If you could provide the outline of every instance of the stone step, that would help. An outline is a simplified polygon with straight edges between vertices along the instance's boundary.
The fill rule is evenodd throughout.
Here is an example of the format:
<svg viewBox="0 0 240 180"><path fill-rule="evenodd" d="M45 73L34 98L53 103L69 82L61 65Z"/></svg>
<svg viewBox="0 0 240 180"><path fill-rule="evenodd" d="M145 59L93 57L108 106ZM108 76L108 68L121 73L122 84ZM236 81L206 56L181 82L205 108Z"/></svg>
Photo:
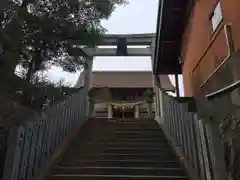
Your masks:
<svg viewBox="0 0 240 180"><path fill-rule="evenodd" d="M105 147L104 152L109 153L137 153L135 152L145 154L147 153L148 154L165 153L172 153L172 152L169 148L161 149L148 148L146 147L145 149L141 148L131 148L133 149L127 148L111 148L113 149L106 148Z"/></svg>
<svg viewBox="0 0 240 180"><path fill-rule="evenodd" d="M125 133L116 133L115 132L114 137L118 138L116 137L129 138L147 138L145 139L153 138L157 138L166 139L163 134L159 133L155 133L149 134L151 133L146 133L142 132L144 133L131 133L133 134Z"/></svg>
<svg viewBox="0 0 240 180"><path fill-rule="evenodd" d="M115 133L113 134L120 135L130 135L128 136L135 135L147 135L145 136L150 135L162 136L165 137L164 133L161 131L152 132L150 131L138 131L140 132L134 131L136 132L132 131L115 131Z"/></svg>
<svg viewBox="0 0 240 180"><path fill-rule="evenodd" d="M115 127L115 132L133 132L131 133L138 132L142 132L140 133L145 132L160 132L162 131L158 128L149 127L145 126L141 127L133 126L134 127L126 126L117 126L119 127Z"/></svg>
<svg viewBox="0 0 240 180"><path fill-rule="evenodd" d="M142 156L140 155L146 156L144 155L155 156L172 156L173 154L173 153L166 150L164 151L158 152L154 151L148 152L150 151L144 151L136 152L138 151L132 152L123 151L115 152L117 151L113 152L107 152L103 150L104 151L100 154L103 155L137 155Z"/></svg>
<svg viewBox="0 0 240 180"><path fill-rule="evenodd" d="M157 142L168 142L165 138L161 137L140 137L142 136L135 137L131 137L117 136L113 136L115 137L109 140L110 141L125 141L129 142L127 141L132 142L132 141L137 142L135 141L143 142L154 142L152 141Z"/></svg>
<svg viewBox="0 0 240 180"><path fill-rule="evenodd" d="M108 175L90 175L86 174L78 175L71 175L57 174L59 175L54 175L48 180L185 180L189 179L185 176L173 176L175 175L167 176L144 175Z"/></svg>
<svg viewBox="0 0 240 180"><path fill-rule="evenodd" d="M178 160L176 156L172 154L167 155L165 154L101 154L85 155L79 155L74 153L70 153L70 154L65 156L64 159L64 161L75 161L88 160L92 160L96 159L101 160L150 160L154 159L158 161L176 161Z"/></svg>
<svg viewBox="0 0 240 180"><path fill-rule="evenodd" d="M163 147L170 147L168 143L164 141L164 142L160 143L162 142L156 141L122 141L118 140L120 141L103 141L98 143L102 144L101 143L106 145L110 145L108 146L111 147L115 145L120 146L128 146L129 148L136 147L136 148L149 146L150 147L154 147L158 148ZM87 142L90 144L91 144L91 142Z"/></svg>
<svg viewBox="0 0 240 180"><path fill-rule="evenodd" d="M170 145L163 132L155 121L150 119L143 119L139 120L135 119L110 119L92 119L89 125L85 125L84 132L83 129L74 140L58 164L53 170L48 180L127 180L186 180L188 179L185 172L180 163L179 159L172 150Z"/></svg>
<svg viewBox="0 0 240 180"><path fill-rule="evenodd" d="M107 175L146 175L165 176L172 176L170 175L179 176L185 176L185 172L180 168L162 168L142 167L118 167L102 166L88 167L79 167L75 166L75 167L64 166L60 166L55 169L54 174L75 175L87 174L92 175L100 175L98 174Z"/></svg>
<svg viewBox="0 0 240 180"><path fill-rule="evenodd" d="M82 161L67 162L62 161L59 165L60 166L75 166L79 167L79 166L83 167L90 166L102 166L119 167L144 167L169 168L180 168L181 166L179 162L177 161L165 161L147 160L125 160L80 160Z"/></svg>
<svg viewBox="0 0 240 180"><path fill-rule="evenodd" d="M109 124L118 126L119 125L126 125L124 126L128 125L130 126L137 125L142 125L159 127L158 123L156 122L148 122L144 121L146 122L140 121L111 121L113 122L109 122Z"/></svg>

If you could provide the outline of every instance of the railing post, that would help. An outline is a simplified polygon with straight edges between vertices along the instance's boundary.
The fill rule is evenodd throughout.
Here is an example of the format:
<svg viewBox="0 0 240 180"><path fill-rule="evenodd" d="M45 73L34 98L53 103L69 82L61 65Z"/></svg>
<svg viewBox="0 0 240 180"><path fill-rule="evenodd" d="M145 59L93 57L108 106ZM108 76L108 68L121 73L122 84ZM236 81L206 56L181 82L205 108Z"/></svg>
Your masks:
<svg viewBox="0 0 240 180"><path fill-rule="evenodd" d="M211 142L212 142L211 146L213 150L213 166L214 178L218 180L224 180L228 179L228 173L227 173L225 161L224 156L224 146L222 142L220 137L220 133L219 131L213 123L212 123L209 129L210 130Z"/></svg>
<svg viewBox="0 0 240 180"><path fill-rule="evenodd" d="M206 142L206 147L208 150L207 149L207 154L209 161L210 175L212 179L214 179L213 164L214 159L213 158L213 154L212 143L210 131L208 124L204 124L205 126L205 133L207 144Z"/></svg>
<svg viewBox="0 0 240 180"><path fill-rule="evenodd" d="M205 166L205 172L206 178L207 180L211 180L210 168L209 161L207 153L207 149L206 144L207 143L205 137L205 129L204 129L205 127L202 120L200 121L199 122L199 130L201 142L202 150L203 154L203 158Z"/></svg>
<svg viewBox="0 0 240 180"><path fill-rule="evenodd" d="M196 131L195 124L195 120L197 120L197 117L196 119L195 114L191 113L189 115L191 120L190 121L190 129L192 148L193 158L192 162L193 166L197 171L198 175L200 172L200 167L198 155L198 150L199 150L197 146Z"/></svg>
<svg viewBox="0 0 240 180"><path fill-rule="evenodd" d="M156 88L157 96L157 104L158 118L161 120L163 120L164 117L161 115L161 107L160 103L161 99L160 101L161 97L160 96L160 91L158 87Z"/></svg>
<svg viewBox="0 0 240 180"><path fill-rule="evenodd" d="M173 112L174 122L175 136L177 146L179 146L180 145L179 140L180 135L179 134L179 125L178 127L179 123L178 115L177 106L179 104L174 103L173 106Z"/></svg>
<svg viewBox="0 0 240 180"><path fill-rule="evenodd" d="M168 118L166 120L168 123L168 129L172 136L173 133L172 130L172 126L171 122L172 124L171 110L172 101L169 97L168 106Z"/></svg>
<svg viewBox="0 0 240 180"><path fill-rule="evenodd" d="M200 121L196 115L195 115L194 119L195 119L194 123L195 121L196 137L198 150L198 154L200 165L200 175L203 180L205 180L205 168L204 159L202 145L200 133L199 121Z"/></svg>
<svg viewBox="0 0 240 180"><path fill-rule="evenodd" d="M159 89L159 98L160 104L159 102L160 108L160 116L163 117L164 117L164 107L162 106L164 106L163 102L164 104L163 100L164 102L163 98L163 94L162 90Z"/></svg>
<svg viewBox="0 0 240 180"><path fill-rule="evenodd" d="M17 179L27 179L26 174L27 176L27 169L29 161L30 148L31 148L33 141L32 142L33 132L33 127L34 129L33 123L30 123L28 122L25 128L24 142L23 145L21 156L21 164L22 164L19 168L20 171L18 176Z"/></svg>
<svg viewBox="0 0 240 180"><path fill-rule="evenodd" d="M11 131L8 137L7 151L2 180L16 180L21 179L28 180L39 175L40 171L45 165L48 160L51 156L54 151L59 147L69 132L77 126L78 127L85 122L86 118L85 110L86 96L86 92L83 88L75 94L69 97L69 96L62 102L58 104L55 104L46 109L42 112L36 114L17 127L12 127Z"/></svg>
<svg viewBox="0 0 240 180"><path fill-rule="evenodd" d="M158 87L154 86L154 90L155 96L154 95L155 109L155 119L159 118L159 114L158 103L159 105L158 99L158 95L157 88Z"/></svg>
<svg viewBox="0 0 240 180"><path fill-rule="evenodd" d="M185 103L189 100L182 97L173 97L159 90L159 98L160 110L160 114L163 120L163 127L165 131L169 133L173 141L177 143L176 146L179 146L184 154L184 155L189 161L192 168L196 170L195 175L201 177L202 180L224 180L228 179L225 165L223 149L223 145L220 140L220 136L219 132L215 128L215 132L206 128L206 124L204 124L203 120L199 119L197 115L190 110L192 112L189 112L189 104ZM184 105L188 105L187 109ZM210 132L212 133L210 138ZM213 128L215 126L210 126Z"/></svg>
<svg viewBox="0 0 240 180"><path fill-rule="evenodd" d="M190 131L189 122L188 113L190 112L185 111L184 114L184 120L185 128L186 136L187 154L189 160L192 161L192 156L191 145L191 141L190 134L191 136Z"/></svg>
<svg viewBox="0 0 240 180"><path fill-rule="evenodd" d="M184 138L183 134L182 119L181 104L177 105L179 106L178 110L178 114L179 128L179 138L180 146L183 151L184 152L185 152L184 145Z"/></svg>
<svg viewBox="0 0 240 180"><path fill-rule="evenodd" d="M20 127L16 127L12 128L10 134L8 138L8 147L6 156L5 161L6 162L5 164L4 173L2 179L3 180L16 180L18 177L19 169L19 165L21 161L22 148L24 143L25 128L21 126Z"/></svg>
<svg viewBox="0 0 240 180"><path fill-rule="evenodd" d="M185 115L184 108L182 103L180 103L181 120L181 127L183 144L183 148L186 155L188 156L187 145L187 134L186 136L187 131L185 125L186 127L185 120Z"/></svg>

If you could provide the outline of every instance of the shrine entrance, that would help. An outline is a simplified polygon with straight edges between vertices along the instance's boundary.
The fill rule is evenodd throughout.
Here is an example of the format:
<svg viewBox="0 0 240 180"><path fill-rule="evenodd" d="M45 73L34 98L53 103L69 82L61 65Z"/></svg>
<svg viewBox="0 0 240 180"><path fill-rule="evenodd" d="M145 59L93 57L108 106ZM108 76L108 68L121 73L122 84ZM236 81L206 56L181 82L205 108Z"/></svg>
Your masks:
<svg viewBox="0 0 240 180"><path fill-rule="evenodd" d="M123 114L124 118L134 118L135 109L134 108L130 108L125 110L124 109Z"/></svg>
<svg viewBox="0 0 240 180"><path fill-rule="evenodd" d="M122 116L122 110L120 109L113 108L113 118L121 118Z"/></svg>
<svg viewBox="0 0 240 180"><path fill-rule="evenodd" d="M113 108L113 118L134 118L135 110L134 108L120 109L122 108Z"/></svg>
<svg viewBox="0 0 240 180"><path fill-rule="evenodd" d="M81 74L74 88L84 88L84 92L90 96L85 99L89 102L87 110L88 113L93 115L97 108L97 110L102 112L103 116L107 117L110 119L114 117L128 118L140 118L140 110L139 106L142 103L146 105L144 108L144 113L147 112L147 117L153 117L152 101L154 101L154 93L160 91L152 87L153 80L157 81L161 84L161 88L165 91L172 85L169 79L168 75L160 75L155 79L150 79L151 85L149 87L147 82L141 83L140 77L134 81L130 81L130 78L126 78L121 81L119 80L120 76L116 77L113 81L107 80L108 76L104 77L104 82L93 84L92 81L92 69L93 61L94 57L99 56L132 56L153 57L154 53L156 34L152 33L148 34L126 34L122 35L118 34L110 34L104 35L101 42L98 43L96 47L86 47L81 44L81 42L73 42L73 45L70 49L69 54L74 57L79 57L84 56L85 58L84 70ZM114 109L112 106L116 103L109 103L109 101L121 101L120 104L129 103L133 105L130 109L129 105L124 111L120 109ZM106 104L101 107L94 107L98 100L102 101L106 101ZM167 79L167 83L161 80L164 78ZM150 89L150 94L146 90L146 89ZM156 109L161 107L155 107ZM141 92L140 94L137 92ZM140 100L140 104L138 104ZM102 94L107 93L104 95Z"/></svg>

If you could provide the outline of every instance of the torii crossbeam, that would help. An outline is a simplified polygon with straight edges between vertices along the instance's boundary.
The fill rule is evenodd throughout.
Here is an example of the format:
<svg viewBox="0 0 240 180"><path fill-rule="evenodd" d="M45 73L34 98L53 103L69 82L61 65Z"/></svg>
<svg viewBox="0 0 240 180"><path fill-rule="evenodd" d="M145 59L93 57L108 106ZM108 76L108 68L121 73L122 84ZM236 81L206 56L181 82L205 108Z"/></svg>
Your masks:
<svg viewBox="0 0 240 180"><path fill-rule="evenodd" d="M97 44L102 47L90 48L86 48L82 50L79 49L79 51L84 52L89 57L88 62L88 68L87 70L85 69L86 72L81 75L80 76L76 84L76 88L77 87L83 86L84 82L89 81L89 84L91 84L92 66L94 56L118 56L117 53L117 48L107 47L106 46L117 46L120 38L124 38L126 43L127 48L127 52L126 56L145 56L153 57L154 49L155 34L151 33L147 34L128 34L124 35L116 34L108 34L104 36L102 41ZM160 85L164 88L169 86L169 84L164 84ZM170 78L166 75L162 75L160 76L165 76L161 78L165 78L169 79ZM127 46L138 46L136 47L129 47Z"/></svg>
<svg viewBox="0 0 240 180"><path fill-rule="evenodd" d="M152 50L151 46L153 41L155 38L155 34L151 33L147 34L128 34L124 35L116 34L109 34L105 35L102 39L103 40L98 43L98 46L102 46L103 47L86 48L81 49L77 47L82 45L74 41L74 43L76 46L76 48L74 48L74 54L78 54L80 55L84 54L87 56L92 56L90 57L97 56L119 56L117 52L120 45L119 42L120 40L124 40L125 44L122 45L125 46L127 53L124 54L124 56L152 56ZM118 46L116 47L104 47L105 46ZM137 47L128 47L130 46L139 46Z"/></svg>

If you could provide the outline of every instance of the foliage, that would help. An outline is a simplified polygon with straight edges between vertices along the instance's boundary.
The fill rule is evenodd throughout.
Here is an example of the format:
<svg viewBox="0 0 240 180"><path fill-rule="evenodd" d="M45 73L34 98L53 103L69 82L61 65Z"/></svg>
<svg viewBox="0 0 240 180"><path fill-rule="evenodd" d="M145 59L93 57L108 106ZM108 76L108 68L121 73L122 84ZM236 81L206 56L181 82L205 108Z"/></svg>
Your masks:
<svg viewBox="0 0 240 180"><path fill-rule="evenodd" d="M27 82L26 86L20 88L22 89L15 92L19 98L19 102L23 105L28 107L34 110L37 110L45 107L53 103L63 100L66 96L78 91L78 89L69 87L62 83L63 81L61 80L57 83L53 83L42 78L43 79L38 79L39 76L35 76L37 77L35 80L30 83Z"/></svg>
<svg viewBox="0 0 240 180"><path fill-rule="evenodd" d="M11 88L8 89L7 93L0 93L1 98L2 97L7 96L10 100L28 108L33 110L37 110L41 109L47 105L63 100L66 96L71 94L77 91L79 89L69 87L62 80L58 81L60 82L54 83L50 81L44 76L37 75L30 82L25 79L21 78L22 77L15 76L9 85Z"/></svg>
<svg viewBox="0 0 240 180"><path fill-rule="evenodd" d="M0 21L1 25L0 32L0 52L2 52L0 56L0 67L4 65L10 69L13 70L16 66L19 63L28 68L28 78L37 71L47 68L52 65L60 66L65 70L71 72L78 70L83 62L83 57L71 57L68 52L72 44L76 41L82 45L82 47L89 46L95 46L105 32L106 30L100 25L100 19L109 17L116 5L124 4L125 0L110 0L110 4L105 1L91 0L1 0L0 5Z"/></svg>

